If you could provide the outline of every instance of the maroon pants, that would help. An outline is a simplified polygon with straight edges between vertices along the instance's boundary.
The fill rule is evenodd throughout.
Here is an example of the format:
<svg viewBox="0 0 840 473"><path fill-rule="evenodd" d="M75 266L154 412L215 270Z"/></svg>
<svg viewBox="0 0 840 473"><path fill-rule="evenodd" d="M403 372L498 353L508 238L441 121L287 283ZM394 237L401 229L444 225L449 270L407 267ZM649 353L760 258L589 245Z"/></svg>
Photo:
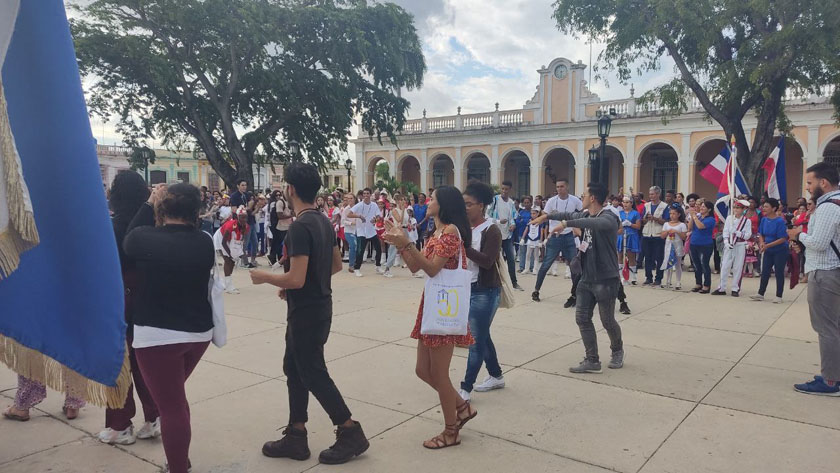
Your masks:
<svg viewBox="0 0 840 473"><path fill-rule="evenodd" d="M133 335L129 329L126 337L133 380L133 384L129 388L126 401L124 407L119 409L106 409L106 416L105 427L118 431L123 431L132 425L132 420L136 413L136 407L133 392L135 387L144 412L144 420L147 422L154 422L159 416L159 411L143 379L143 377L138 366L135 351L131 346L133 339Z"/></svg>
<svg viewBox="0 0 840 473"><path fill-rule="evenodd" d="M189 462L189 447L191 438L190 411L185 392L185 382L193 371L210 343L208 342L165 345L135 349L136 358L144 380L160 412L162 440L167 460L171 473L187 473Z"/></svg>

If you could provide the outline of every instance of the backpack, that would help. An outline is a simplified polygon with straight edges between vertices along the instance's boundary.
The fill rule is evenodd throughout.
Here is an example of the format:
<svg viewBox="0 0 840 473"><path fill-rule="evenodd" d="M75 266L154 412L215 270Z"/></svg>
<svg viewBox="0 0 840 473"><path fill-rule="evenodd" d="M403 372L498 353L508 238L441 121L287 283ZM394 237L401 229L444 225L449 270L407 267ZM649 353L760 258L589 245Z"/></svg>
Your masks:
<svg viewBox="0 0 840 473"><path fill-rule="evenodd" d="M832 237L830 241L830 245L839 259L840 259L840 250L835 244ZM822 205L826 203L831 203L840 206L840 199L831 199L826 201L819 205Z"/></svg>

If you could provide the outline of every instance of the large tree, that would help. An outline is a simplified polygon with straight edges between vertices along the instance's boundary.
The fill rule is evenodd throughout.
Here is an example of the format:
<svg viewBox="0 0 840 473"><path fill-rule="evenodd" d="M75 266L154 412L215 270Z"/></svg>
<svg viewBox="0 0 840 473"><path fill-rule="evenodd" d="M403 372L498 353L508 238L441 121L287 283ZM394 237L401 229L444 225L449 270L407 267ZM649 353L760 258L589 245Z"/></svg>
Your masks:
<svg viewBox="0 0 840 473"><path fill-rule="evenodd" d="M668 55L674 60L678 74L673 80L648 92L642 99L656 101L671 115L686 111L690 95L696 96L709 116L721 125L727 137L734 135L738 152L738 163L754 193L759 187L761 166L775 144L773 139L776 130L786 133L791 126L784 112L784 96L789 89L817 94L827 85L840 83L840 9L835 1L815 0L556 0L554 16L560 31L586 35L607 44L599 59L606 69L615 72L623 83L627 83L633 75L659 69L662 57ZM746 114L755 114L757 122L752 143L748 143L743 124ZM832 98L836 110L840 110L840 87Z"/></svg>
<svg viewBox="0 0 840 473"><path fill-rule="evenodd" d="M129 146L138 146L153 138L169 143L191 137L229 187L242 178L252 185L254 161L267 164L281 163L300 155L323 170L333 167L347 147L350 128L358 119L366 132L380 140L383 134L392 140L404 124L408 102L399 95L400 89L420 87L426 66L412 16L394 4L370 3L364 0L98 0L75 7L79 13L71 23L80 70L89 81L89 104L93 113L118 119L117 128ZM300 143L302 154L289 154L288 143L293 140Z"/></svg>

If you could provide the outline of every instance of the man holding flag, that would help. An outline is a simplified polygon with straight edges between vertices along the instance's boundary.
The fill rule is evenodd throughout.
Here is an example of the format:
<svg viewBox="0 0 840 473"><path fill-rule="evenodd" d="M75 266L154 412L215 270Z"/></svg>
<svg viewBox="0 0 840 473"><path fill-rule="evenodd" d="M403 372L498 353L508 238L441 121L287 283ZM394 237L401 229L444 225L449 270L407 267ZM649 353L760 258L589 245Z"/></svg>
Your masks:
<svg viewBox="0 0 840 473"><path fill-rule="evenodd" d="M733 278L731 296L739 297L740 286L746 255L747 242L752 236L751 220L744 216L745 209L749 207L749 202L745 200L736 200L733 206L733 214L727 216L723 230L724 252L720 275L720 282L718 288L711 295L726 295L730 270Z"/></svg>

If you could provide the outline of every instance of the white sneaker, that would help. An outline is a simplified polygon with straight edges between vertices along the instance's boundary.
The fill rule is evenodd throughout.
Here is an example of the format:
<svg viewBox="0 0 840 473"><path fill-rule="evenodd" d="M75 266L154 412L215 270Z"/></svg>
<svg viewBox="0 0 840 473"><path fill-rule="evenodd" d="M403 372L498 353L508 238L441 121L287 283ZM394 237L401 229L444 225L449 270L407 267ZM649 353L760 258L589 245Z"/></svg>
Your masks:
<svg viewBox="0 0 840 473"><path fill-rule="evenodd" d="M361 270L354 270L354 273L356 277L363 277Z"/></svg>
<svg viewBox="0 0 840 473"><path fill-rule="evenodd" d="M539 274L538 273L538 271L534 270L530 271L530 274L535 275Z"/></svg>
<svg viewBox="0 0 840 473"><path fill-rule="evenodd" d="M773 299L773 303L775 304L779 304L783 303L783 301L781 297L777 297Z"/></svg>
<svg viewBox="0 0 840 473"><path fill-rule="evenodd" d="M240 294L240 291L236 288L231 286L231 287L226 288L225 292L228 294Z"/></svg>
<svg viewBox="0 0 840 473"><path fill-rule="evenodd" d="M564 276L565 279L571 279L571 274L570 270L567 265Z"/></svg>
<svg viewBox="0 0 840 473"><path fill-rule="evenodd" d="M121 445L130 445L136 443L136 438L133 430L133 426L129 426L128 428L122 431L117 431L110 428L107 428L99 433L98 437L101 442L112 445L116 444Z"/></svg>
<svg viewBox="0 0 840 473"><path fill-rule="evenodd" d="M556 269L552 268L551 272L551 276L556 277L558 276L558 273Z"/></svg>
<svg viewBox="0 0 840 473"><path fill-rule="evenodd" d="M138 430L137 434L137 438L142 439L151 439L159 437L161 435L160 418L159 416L154 422L147 422Z"/></svg>
<svg viewBox="0 0 840 473"><path fill-rule="evenodd" d="M413 277L416 278L423 278L423 276L419 270L418 272L414 273L413 272Z"/></svg>
<svg viewBox="0 0 840 473"><path fill-rule="evenodd" d="M385 269L380 266L377 266L376 269L376 273L379 274L383 274L387 271Z"/></svg>
<svg viewBox="0 0 840 473"><path fill-rule="evenodd" d="M471 394L468 392L462 389L459 389L458 393L461 398L465 401L470 401L471 397Z"/></svg>
<svg viewBox="0 0 840 473"><path fill-rule="evenodd" d="M277 262L273 264L272 267L273 270L277 270L281 268L282 268L282 264L279 262Z"/></svg>
<svg viewBox="0 0 840 473"><path fill-rule="evenodd" d="M474 388L476 392L485 392L497 389L501 389L505 387L504 377L496 378L492 376L488 376L485 380Z"/></svg>
<svg viewBox="0 0 840 473"><path fill-rule="evenodd" d="M750 299L754 301L764 301L765 299L763 295L757 294L756 295L750 296Z"/></svg>
<svg viewBox="0 0 840 473"><path fill-rule="evenodd" d="M387 278L392 278L395 276L388 270L386 270L382 275Z"/></svg>

